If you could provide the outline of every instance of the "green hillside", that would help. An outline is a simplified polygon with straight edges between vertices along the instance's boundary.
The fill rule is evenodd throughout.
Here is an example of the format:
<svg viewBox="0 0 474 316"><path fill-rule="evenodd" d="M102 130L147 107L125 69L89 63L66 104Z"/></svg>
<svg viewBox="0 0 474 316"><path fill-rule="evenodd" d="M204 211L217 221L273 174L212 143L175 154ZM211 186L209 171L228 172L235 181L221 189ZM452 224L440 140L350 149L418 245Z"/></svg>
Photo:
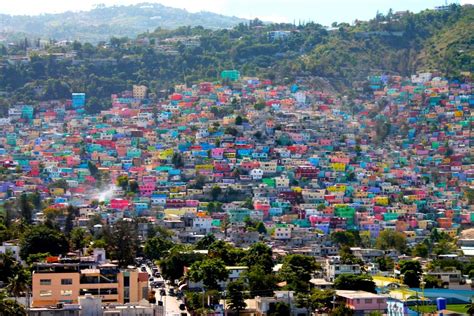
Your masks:
<svg viewBox="0 0 474 316"><path fill-rule="evenodd" d="M0 36L2 32L9 38L25 36L32 38L63 40L75 40L93 42L108 40L112 36L124 37L122 36L134 37L140 33L160 27L169 29L173 29L183 26L203 26L211 29L230 28L246 20L235 17L230 17L208 12L191 13L185 10L168 7L155 3L142 3L134 5L108 7L100 5L90 11L70 12L55 14L46 14L31 16L15 16L0 14Z"/></svg>
<svg viewBox="0 0 474 316"><path fill-rule="evenodd" d="M4 69L0 73L0 90L12 95L17 101L31 101L37 99L68 98L71 91L85 91L88 96L106 100L113 93L129 88L135 83L147 84L151 91L157 93L184 81L189 84L204 80L217 80L221 71L225 69L238 69L242 75L266 77L281 82L289 82L298 77L329 85L340 90L353 87L354 81L365 79L370 74L390 73L407 76L420 71L433 71L449 77L459 76L461 72L473 70L474 7L452 5L444 10L426 10L420 13L396 13L380 14L370 21L358 21L354 25L344 24L334 25L329 29L314 23L296 26L291 24L265 24L258 20L251 21L247 24L241 23L231 29L210 30L203 27L182 27L172 30L158 28L152 32L143 33L135 40L113 37L107 44L93 45L77 41L66 47L50 44L37 53L32 52L29 63L6 63L9 54L18 55L24 54L28 44L20 41L17 46L7 48L0 45L0 55L4 55ZM75 58L56 58L57 54L62 54L74 51Z"/></svg>

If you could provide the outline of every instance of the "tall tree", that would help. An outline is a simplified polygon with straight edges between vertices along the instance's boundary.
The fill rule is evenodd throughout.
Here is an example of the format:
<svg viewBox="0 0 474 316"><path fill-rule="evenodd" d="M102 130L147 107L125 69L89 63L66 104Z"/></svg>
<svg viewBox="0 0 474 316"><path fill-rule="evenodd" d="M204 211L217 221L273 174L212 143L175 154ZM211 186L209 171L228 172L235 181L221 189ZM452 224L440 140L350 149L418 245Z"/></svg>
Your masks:
<svg viewBox="0 0 474 316"><path fill-rule="evenodd" d="M244 310L246 308L247 304L245 303L244 294L245 286L243 282L239 280L235 281L233 281L228 283L227 290L227 297L229 300L229 308L237 313L237 315L240 315L240 311Z"/></svg>
<svg viewBox="0 0 474 316"><path fill-rule="evenodd" d="M29 198L27 194L26 193L22 193L20 197L19 203L19 207L21 215L25 221L26 223L31 224L33 220L33 208Z"/></svg>
<svg viewBox="0 0 474 316"><path fill-rule="evenodd" d="M334 280L334 288L341 290L356 290L365 291L369 292L376 293L376 286L372 279L372 277L368 275L341 274Z"/></svg>
<svg viewBox="0 0 474 316"><path fill-rule="evenodd" d="M223 281L227 279L228 275L228 272L223 261L220 259L208 259L196 262L191 265L189 273L191 280L197 282L202 281L204 286L208 290L215 290L219 289L219 281Z"/></svg>
<svg viewBox="0 0 474 316"><path fill-rule="evenodd" d="M273 269L274 264L272 256L272 249L262 242L259 242L252 245L248 250L246 255L243 260L247 266L251 267L257 265L261 266L266 273L271 273Z"/></svg>
<svg viewBox="0 0 474 316"><path fill-rule="evenodd" d="M406 252L407 246L406 237L401 233L396 231L388 230L383 230L379 235L376 241L376 247L379 249L386 250L391 249L395 249L402 253Z"/></svg>
<svg viewBox="0 0 474 316"><path fill-rule="evenodd" d="M133 221L121 220L115 223L106 239L109 245L111 256L114 259L118 260L120 266L123 267L134 263L137 251L139 244L138 240L137 223Z"/></svg>
<svg viewBox="0 0 474 316"><path fill-rule="evenodd" d="M268 297L273 296L275 290L277 286L276 277L273 273L267 273L261 265L255 265L251 267L250 266L244 277L247 279L248 286L250 293L250 297L260 296L264 297Z"/></svg>
<svg viewBox="0 0 474 316"><path fill-rule="evenodd" d="M44 225L36 225L27 230L20 239L20 254L23 259L27 259L29 255L40 253L49 253L52 255L56 255L65 254L69 248L68 242L64 234L57 230Z"/></svg>
<svg viewBox="0 0 474 316"><path fill-rule="evenodd" d="M282 267L279 273L282 279L286 281L289 289L300 292L304 292L307 291L309 282L311 278L312 273L317 269L317 265L313 257L303 255L295 254L287 255L284 259Z"/></svg>

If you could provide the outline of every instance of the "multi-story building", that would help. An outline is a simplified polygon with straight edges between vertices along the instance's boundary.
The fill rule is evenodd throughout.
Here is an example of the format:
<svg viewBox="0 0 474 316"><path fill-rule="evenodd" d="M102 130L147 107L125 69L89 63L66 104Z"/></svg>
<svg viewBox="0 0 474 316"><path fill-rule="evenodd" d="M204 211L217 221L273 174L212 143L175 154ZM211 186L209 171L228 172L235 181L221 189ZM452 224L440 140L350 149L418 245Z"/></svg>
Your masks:
<svg viewBox="0 0 474 316"><path fill-rule="evenodd" d="M337 277L338 275L343 274L354 274L358 275L361 274L361 268L359 264L345 264L340 261L340 257L335 256L330 258L326 260L325 270L325 274L326 280L333 282Z"/></svg>
<svg viewBox="0 0 474 316"><path fill-rule="evenodd" d="M134 269L120 269L117 265L109 263L99 263L94 257L84 257L75 259L66 258L50 263L38 263L34 265L34 269L32 277L32 307L38 307L55 305L61 303L74 304L78 304L78 297L90 294L95 297L100 297L103 303L136 303L148 296L148 274Z"/></svg>
<svg viewBox="0 0 474 316"><path fill-rule="evenodd" d="M145 99L147 95L147 87L142 85L133 85L133 97L136 99Z"/></svg>

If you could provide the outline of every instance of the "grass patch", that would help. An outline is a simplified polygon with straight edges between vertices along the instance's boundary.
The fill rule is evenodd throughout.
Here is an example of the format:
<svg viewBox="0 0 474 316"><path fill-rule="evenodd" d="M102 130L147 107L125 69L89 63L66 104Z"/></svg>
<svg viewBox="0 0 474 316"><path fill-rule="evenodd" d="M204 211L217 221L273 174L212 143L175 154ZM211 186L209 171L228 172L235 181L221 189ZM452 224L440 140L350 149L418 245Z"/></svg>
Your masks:
<svg viewBox="0 0 474 316"><path fill-rule="evenodd" d="M421 306L412 306L409 308L417 312L424 313L431 313L436 312L437 308L436 305L425 305ZM447 310L454 312L462 313L466 314L467 312L466 304L448 304L447 306Z"/></svg>
<svg viewBox="0 0 474 316"><path fill-rule="evenodd" d="M467 309L469 308L465 307L469 304L465 303L467 304L455 304L447 305L447 310L462 313L467 313Z"/></svg>

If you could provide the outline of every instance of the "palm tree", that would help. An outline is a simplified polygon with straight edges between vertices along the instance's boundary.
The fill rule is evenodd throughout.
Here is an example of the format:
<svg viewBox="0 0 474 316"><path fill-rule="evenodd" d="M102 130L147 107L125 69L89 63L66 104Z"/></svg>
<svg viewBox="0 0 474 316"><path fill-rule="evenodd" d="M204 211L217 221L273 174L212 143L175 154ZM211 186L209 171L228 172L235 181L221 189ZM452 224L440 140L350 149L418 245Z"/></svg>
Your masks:
<svg viewBox="0 0 474 316"><path fill-rule="evenodd" d="M8 278L8 282L7 289L10 293L12 295L15 297L15 301L17 301L17 298L20 297L23 293L27 291L28 287L28 277L24 270L21 270L13 277Z"/></svg>
<svg viewBox="0 0 474 316"><path fill-rule="evenodd" d="M467 311L466 311L468 315L473 316L474 314L474 302L469 303L471 304L466 305Z"/></svg>
<svg viewBox="0 0 474 316"><path fill-rule="evenodd" d="M0 291L0 316L25 316L27 315L26 311L23 306L18 303L14 300L8 298L6 292L4 291Z"/></svg>

